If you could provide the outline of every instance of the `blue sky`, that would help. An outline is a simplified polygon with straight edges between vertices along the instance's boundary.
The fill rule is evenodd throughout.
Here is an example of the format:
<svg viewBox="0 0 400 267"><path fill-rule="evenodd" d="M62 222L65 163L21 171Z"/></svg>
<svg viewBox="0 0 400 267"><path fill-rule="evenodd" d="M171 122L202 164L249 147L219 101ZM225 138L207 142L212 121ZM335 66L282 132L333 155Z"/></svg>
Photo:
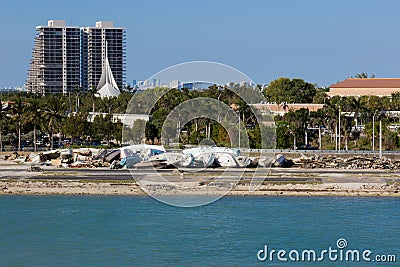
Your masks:
<svg viewBox="0 0 400 267"><path fill-rule="evenodd" d="M32 49L36 25L46 25L48 19L65 19L68 25L77 26L92 26L98 20L113 21L116 26L127 27L127 83L134 79L143 80L166 67L183 62L198 60L214 61L226 64L238 69L258 83L267 83L279 77L301 78L321 86L326 86L361 72L373 73L378 77L400 77L400 1L345 0L325 1L312 0L240 1L229 0L167 1L106 1L102 0L92 1L28 1L3 1L0 5L0 23L2 37L0 43L0 87L22 85L25 81Z"/></svg>

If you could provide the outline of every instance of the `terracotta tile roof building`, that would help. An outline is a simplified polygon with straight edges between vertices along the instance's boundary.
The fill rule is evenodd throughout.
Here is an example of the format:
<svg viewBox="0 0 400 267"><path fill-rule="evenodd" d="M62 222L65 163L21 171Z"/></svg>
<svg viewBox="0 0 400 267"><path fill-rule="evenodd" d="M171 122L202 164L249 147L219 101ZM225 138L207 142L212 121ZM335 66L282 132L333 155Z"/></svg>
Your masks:
<svg viewBox="0 0 400 267"><path fill-rule="evenodd" d="M373 96L371 95L380 96L390 96L394 92L400 92L400 78L350 78L343 81L337 83L330 86L330 91L326 94L329 96Z"/></svg>
<svg viewBox="0 0 400 267"><path fill-rule="evenodd" d="M316 111L323 108L323 104L300 103L295 103L281 104L277 105L276 103L272 104L273 103L268 103L264 104L252 104L252 106L258 109L261 113L270 112L273 114L278 114L282 116L286 113L290 111L294 111L298 110L302 108L309 109L309 111Z"/></svg>

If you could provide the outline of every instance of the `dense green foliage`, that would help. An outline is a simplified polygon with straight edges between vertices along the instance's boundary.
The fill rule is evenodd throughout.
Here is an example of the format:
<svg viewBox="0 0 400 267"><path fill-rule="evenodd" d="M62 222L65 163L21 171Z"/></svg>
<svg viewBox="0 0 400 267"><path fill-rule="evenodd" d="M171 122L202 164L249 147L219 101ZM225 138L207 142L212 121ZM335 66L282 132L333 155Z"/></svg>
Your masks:
<svg viewBox="0 0 400 267"><path fill-rule="evenodd" d="M250 148L261 148L261 142L265 136L261 135L260 126L264 132L275 130L257 122L256 116L249 103L261 103L260 99L253 95L250 90L260 90L232 85L231 90L226 87L212 86L205 90L200 91L183 89L179 90L175 89L157 88L136 93L134 104L129 105L133 93L123 93L116 98L104 99L95 97L93 92L74 92L67 95L46 95L42 96L28 93L4 93L0 95L3 103L9 102L11 104L0 109L0 151L4 146L13 146L15 150L27 145L36 148L37 140L47 139L50 148L66 138L76 145L84 143L90 145L105 140L110 144L120 145L122 141L130 140L135 143L145 142L153 144L167 144L171 141L183 144L198 144L203 140L209 138L218 146L229 146L232 142L231 137L223 124L223 114L218 114L215 120L199 116L181 126L180 140L161 140L163 124L165 128L175 129L177 125L166 123L166 118L179 105L193 99L204 97L222 101L245 126L246 132L240 133L248 135ZM396 149L400 147L399 127L389 129L390 124L400 124L400 118L384 114L388 110L400 110L400 93L395 93L390 97L365 96L357 98L353 97L327 97L326 90L299 79L278 78L262 91L267 101L282 105L282 103L324 103L324 108L312 113L307 109L289 111L282 116L275 116L276 137L274 141L268 140L270 148L275 141L277 148L291 148L308 143L315 146L319 145L319 129L321 129L322 149L338 149L338 124L340 112L340 141L341 149L371 149L374 134L375 149L378 148L379 121L382 121L383 149ZM113 121L111 113L125 113L128 109L129 113L150 113L152 119L148 122L137 120L131 128L123 127L121 121ZM92 122L88 122L88 114L92 111L106 113L106 117L96 116ZM154 100L155 105L150 108L146 106L149 99ZM193 112L198 112L203 107L197 107ZM373 131L373 117L376 123ZM122 139L123 128L125 135ZM363 126L356 127L356 123ZM265 135L275 136L273 133ZM141 129L145 129L144 135ZM238 93L245 98L239 97Z"/></svg>
<svg viewBox="0 0 400 267"><path fill-rule="evenodd" d="M142 108L144 103L151 99L159 99L151 110L152 120L146 124L146 141L153 144L160 143L162 134L168 133L168 130L162 133L162 127L173 129L176 125L165 124L167 116L179 105L190 99L197 99L202 97L215 99L221 101L236 112L237 116L241 118L243 125L248 126L247 131L250 137L250 143L252 147L259 147L261 138L255 115L247 103L232 90L215 86L211 86L206 90L199 91L184 89L180 90L176 89L172 89L167 92L165 88L158 88L144 91L135 97L135 105L129 106L128 110L133 113L142 113L148 111ZM228 133L222 124L222 113L221 116L221 122L203 117L196 118L181 126L183 130L179 140L174 140L186 144L199 144L200 141L209 137L216 145L225 146L230 146L231 141ZM206 113L207 111L200 111L205 107L198 106L191 109L186 109L186 112ZM245 91L254 89L237 87L233 89L246 97ZM137 132L140 127L140 122L137 122L138 125L134 125L132 131ZM166 144L170 140L163 140ZM131 133L133 137L137 135ZM208 110L209 113L213 110Z"/></svg>
<svg viewBox="0 0 400 267"><path fill-rule="evenodd" d="M342 97L336 96L325 100L324 108L316 112L310 112L306 109L294 111L290 111L283 116L276 116L275 119L277 130L277 148L293 148L295 135L297 146L305 144L305 132L307 128L308 142L318 147L319 136L318 135L318 127L322 128L322 149L336 149L337 135L338 133L339 111L341 115L340 129L341 137L341 149L355 149L368 150L372 149L373 129L373 115L375 122L374 127L375 149L378 149L379 121L382 121L382 131L383 149L387 149L392 150L400 148L399 135L398 129L389 129L388 126L400 123L400 117L387 115L384 111L396 111L400 110L400 93L393 93L391 97L363 96L359 98L351 97ZM356 127L356 119L357 121L359 127Z"/></svg>
<svg viewBox="0 0 400 267"><path fill-rule="evenodd" d="M285 102L290 103L312 103L313 99L316 94L317 90L315 85L308 83L301 79L278 78L270 83L270 85L266 88L265 92L265 96L268 102L272 102L281 103Z"/></svg>
<svg viewBox="0 0 400 267"><path fill-rule="evenodd" d="M1 110L0 115L1 150L4 145L12 146L19 150L25 146L32 146L36 151L37 145L37 140L41 140L46 139L51 148L67 138L72 142L82 143L86 141L89 146L91 140L111 140L115 139L116 144L121 140L122 124L119 122L113 122L110 115L103 117L97 116L92 123L87 122L88 112L93 111L107 113L125 113L126 107L131 97L128 93L121 94L118 98L106 99L95 98L92 92L87 93L75 92L68 95L47 95L41 96L24 92L18 93L5 93L1 94L1 99L3 104L8 103L7 107ZM57 138L53 137L57 134Z"/></svg>

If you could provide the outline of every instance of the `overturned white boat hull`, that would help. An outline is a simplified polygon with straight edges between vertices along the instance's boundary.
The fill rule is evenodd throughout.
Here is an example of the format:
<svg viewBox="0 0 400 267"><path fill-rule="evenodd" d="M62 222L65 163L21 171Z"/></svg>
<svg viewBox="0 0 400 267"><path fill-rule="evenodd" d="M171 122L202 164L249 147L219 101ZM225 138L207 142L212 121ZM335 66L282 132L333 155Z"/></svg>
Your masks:
<svg viewBox="0 0 400 267"><path fill-rule="evenodd" d="M237 167L237 164L234 158L231 154L225 153L217 153L215 156L216 160L215 161L217 166L226 167Z"/></svg>
<svg viewBox="0 0 400 267"><path fill-rule="evenodd" d="M270 157L260 157L258 160L258 166L263 167L271 167L275 161L275 159Z"/></svg>

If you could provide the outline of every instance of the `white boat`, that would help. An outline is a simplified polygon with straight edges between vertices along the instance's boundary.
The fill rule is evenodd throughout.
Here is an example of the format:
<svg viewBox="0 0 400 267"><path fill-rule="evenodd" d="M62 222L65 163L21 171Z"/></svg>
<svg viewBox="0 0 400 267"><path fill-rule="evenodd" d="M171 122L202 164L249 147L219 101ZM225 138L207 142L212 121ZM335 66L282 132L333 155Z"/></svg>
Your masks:
<svg viewBox="0 0 400 267"><path fill-rule="evenodd" d="M213 164L214 164L215 159L215 155L212 153L205 153L198 155L195 157L193 157L192 163L187 167L192 167L205 168L209 167Z"/></svg>
<svg viewBox="0 0 400 267"><path fill-rule="evenodd" d="M165 148L162 146L154 145L140 144L138 145L134 145L118 148L121 152L121 158L124 158L124 153L136 154L138 155L145 161L149 159L152 156L164 153L166 152Z"/></svg>
<svg viewBox="0 0 400 267"><path fill-rule="evenodd" d="M234 158L231 154L227 153L216 153L215 157L216 159L215 161L218 166L225 167L237 167L237 164Z"/></svg>
<svg viewBox="0 0 400 267"><path fill-rule="evenodd" d="M208 154L213 153L215 154L220 153L224 153L229 154L233 156L239 156L240 154L240 149L222 147L210 146L206 147L199 147L187 149L185 149L181 152L187 155L191 154L194 158L195 157L202 154Z"/></svg>
<svg viewBox="0 0 400 267"><path fill-rule="evenodd" d="M246 156L238 156L234 157L234 158L237 164L237 167L244 168L249 166L251 162L250 158Z"/></svg>
<svg viewBox="0 0 400 267"><path fill-rule="evenodd" d="M60 155L62 159L66 159L71 158L73 157L73 153L72 149L63 149L61 150L60 151Z"/></svg>
<svg viewBox="0 0 400 267"><path fill-rule="evenodd" d="M278 167L283 167L285 163L286 159L284 156L285 155L279 154L278 154L275 159L275 160L273 164L273 166Z"/></svg>
<svg viewBox="0 0 400 267"><path fill-rule="evenodd" d="M141 165L146 166L153 166L172 167L187 167L191 165L194 158L190 155L186 155L181 153L171 152L167 152L157 155L152 156L145 162L149 162L150 163L146 165L144 164Z"/></svg>
<svg viewBox="0 0 400 267"><path fill-rule="evenodd" d="M272 165L275 161L275 159L270 157L260 157L258 160L258 166L263 167L271 167Z"/></svg>

